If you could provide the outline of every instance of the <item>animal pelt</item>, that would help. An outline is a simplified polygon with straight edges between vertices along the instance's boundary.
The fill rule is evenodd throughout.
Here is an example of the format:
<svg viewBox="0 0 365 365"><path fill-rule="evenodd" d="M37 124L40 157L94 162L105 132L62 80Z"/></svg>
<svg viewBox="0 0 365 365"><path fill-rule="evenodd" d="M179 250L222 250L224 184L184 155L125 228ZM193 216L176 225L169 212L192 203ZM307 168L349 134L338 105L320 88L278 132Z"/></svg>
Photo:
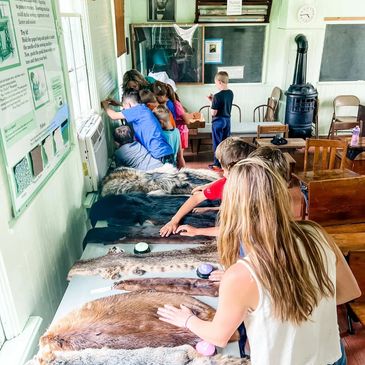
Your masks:
<svg viewBox="0 0 365 365"><path fill-rule="evenodd" d="M156 171L146 172L126 167L120 167L112 172L103 179L101 196L112 194L122 194L130 192L142 192L146 193L154 191L162 191L168 194L190 194L193 188L200 185L204 185L213 182L219 178L218 173L204 169L194 169L184 168L178 171L172 172L162 172Z"/></svg>
<svg viewBox="0 0 365 365"><path fill-rule="evenodd" d="M71 312L51 326L39 341L39 352L41 361L54 360L54 351L73 351L91 348L134 349L148 347L172 347L187 344L194 346L200 340L197 336L185 328L176 327L158 320L157 309L167 303L178 307L182 304L186 305L198 317L203 320L212 320L215 312L213 308L187 295L146 291L142 291L101 298L87 303L80 308ZM232 336L231 341L235 341L239 338L237 332Z"/></svg>
<svg viewBox="0 0 365 365"><path fill-rule="evenodd" d="M132 193L120 195L108 195L95 202L91 208L89 216L93 228L98 220L106 220L109 225L114 225L131 226L149 221L155 225L160 226L169 221L179 208L188 198L188 196L174 196L168 195L156 196L152 196L142 193ZM217 212L213 211L197 214L192 213L187 215L181 223L202 227L209 227L214 226ZM200 206L217 206L218 202L205 201Z"/></svg>
<svg viewBox="0 0 365 365"><path fill-rule="evenodd" d="M152 290L160 292L181 293L191 295L207 296L218 297L219 283L204 279L188 278L135 278L133 279L128 279L119 281L114 284L113 289L123 290L127 291Z"/></svg>
<svg viewBox="0 0 365 365"><path fill-rule="evenodd" d="M251 361L220 354L210 357L200 356L193 347L189 345L183 345L177 347L167 348L169 347L146 348L131 350L126 350L122 349L118 350L104 348L102 349L87 349L79 351L58 351L54 352L55 358L53 361L46 363L49 365L249 365ZM39 365L38 361L35 359L25 365Z"/></svg>
<svg viewBox="0 0 365 365"><path fill-rule="evenodd" d="M89 243L102 243L106 244L115 243L137 243L141 241L145 241L151 244L182 243L180 244L193 243L201 244L203 242L212 242L215 238L204 236L197 236L193 237L183 236L179 234L174 235L170 235L168 239L161 237L159 233L161 227L153 226L144 226L140 227L130 226L125 227L123 226L119 226L115 227L106 227L94 228L88 231L83 242L84 247Z"/></svg>
<svg viewBox="0 0 365 365"><path fill-rule="evenodd" d="M195 269L202 263L207 262L213 264L219 262L217 251L217 246L214 244L207 244L205 245L186 249L157 252L136 255L123 252L117 249L112 249L104 256L88 260L81 260L76 262L68 273L68 280L76 275L88 276L99 275L107 279L117 279L124 274L130 274L143 275L147 272L162 272L189 271Z"/></svg>

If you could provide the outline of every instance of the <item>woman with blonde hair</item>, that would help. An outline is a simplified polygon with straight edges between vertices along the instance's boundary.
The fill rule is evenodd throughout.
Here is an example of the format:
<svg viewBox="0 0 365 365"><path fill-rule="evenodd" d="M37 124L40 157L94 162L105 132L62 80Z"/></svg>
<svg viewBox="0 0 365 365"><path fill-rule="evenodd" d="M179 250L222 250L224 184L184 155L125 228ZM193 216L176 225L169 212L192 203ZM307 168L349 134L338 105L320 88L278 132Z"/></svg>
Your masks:
<svg viewBox="0 0 365 365"><path fill-rule="evenodd" d="M286 183L281 175L271 170L265 162L257 158L248 158L237 163L231 170L224 191L220 214L218 249L221 260L226 269L219 287L219 302L215 316L211 322L201 320L185 307L178 308L168 305L157 310L161 320L178 326L187 328L203 339L220 347L226 346L228 339L244 320L250 345L252 365L326 365L336 363L341 357L341 352L337 317L336 304L342 304L360 295L360 290L343 256L337 247L318 225L313 222L296 222L291 212L290 199ZM246 254L245 259L239 259L238 254L241 243Z"/></svg>

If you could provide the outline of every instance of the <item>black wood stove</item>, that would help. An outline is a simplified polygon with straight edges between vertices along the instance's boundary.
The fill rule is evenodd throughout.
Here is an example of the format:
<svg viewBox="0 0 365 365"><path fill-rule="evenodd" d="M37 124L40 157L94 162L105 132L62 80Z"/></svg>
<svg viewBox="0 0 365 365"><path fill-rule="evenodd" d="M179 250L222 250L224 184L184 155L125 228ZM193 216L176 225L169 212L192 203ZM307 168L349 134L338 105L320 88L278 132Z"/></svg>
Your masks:
<svg viewBox="0 0 365 365"><path fill-rule="evenodd" d="M302 33L296 36L295 41L297 44L297 52L293 82L285 93L286 97L286 104L285 123L289 125L289 137L305 138L311 136L312 132L312 125L315 115L318 93L312 84L306 82L307 55L308 43L306 38Z"/></svg>

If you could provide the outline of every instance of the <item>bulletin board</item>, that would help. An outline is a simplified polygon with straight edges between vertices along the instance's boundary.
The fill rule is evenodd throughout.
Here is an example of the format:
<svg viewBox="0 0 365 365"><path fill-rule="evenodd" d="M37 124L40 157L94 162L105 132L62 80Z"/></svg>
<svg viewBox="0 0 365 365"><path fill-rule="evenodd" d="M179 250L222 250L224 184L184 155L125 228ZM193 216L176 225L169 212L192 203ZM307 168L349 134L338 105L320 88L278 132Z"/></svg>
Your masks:
<svg viewBox="0 0 365 365"><path fill-rule="evenodd" d="M206 42L211 39L222 39L222 61L220 63L209 63L205 62L204 69L204 83L214 83L214 77L217 71L227 68L230 75L230 83L258 83L262 82L262 75L264 55L266 27L265 25L250 26L230 25L226 26L222 25L205 25L205 29L204 33Z"/></svg>
<svg viewBox="0 0 365 365"><path fill-rule="evenodd" d="M365 59L364 55L365 45L365 24L328 24L326 28L323 53L322 58L319 81L352 81L365 80Z"/></svg>
<svg viewBox="0 0 365 365"><path fill-rule="evenodd" d="M1 39L0 60L0 135L2 152L5 161L14 214L16 217L37 193L64 159L70 150L70 134L69 111L66 98L65 83L58 39L55 23L55 16L52 0L45 0L32 2L0 0L0 35Z"/></svg>

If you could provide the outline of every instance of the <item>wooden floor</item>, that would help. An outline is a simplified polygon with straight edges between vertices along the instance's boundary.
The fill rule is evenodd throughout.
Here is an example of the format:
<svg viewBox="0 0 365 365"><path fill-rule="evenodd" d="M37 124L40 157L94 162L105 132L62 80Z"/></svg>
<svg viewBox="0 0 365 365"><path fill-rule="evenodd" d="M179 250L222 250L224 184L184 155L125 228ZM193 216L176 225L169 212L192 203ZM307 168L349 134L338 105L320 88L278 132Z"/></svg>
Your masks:
<svg viewBox="0 0 365 365"><path fill-rule="evenodd" d="M359 323L354 323L355 335L349 335L347 331L347 325L345 308L341 305L338 309L338 315L340 331L344 344L348 360L348 365L365 365L365 326L363 326ZM197 155L196 153L192 153L188 151L184 154L187 165L187 167L194 168L207 168L209 164L213 162L213 155L211 151L207 150L201 152ZM294 211L294 215L299 218L300 216L300 191L298 186L293 186L290 191L293 201ZM294 157L297 162L296 167L296 171L301 171L303 166L303 152L300 151L295 153ZM365 276L365 269L364 274Z"/></svg>

